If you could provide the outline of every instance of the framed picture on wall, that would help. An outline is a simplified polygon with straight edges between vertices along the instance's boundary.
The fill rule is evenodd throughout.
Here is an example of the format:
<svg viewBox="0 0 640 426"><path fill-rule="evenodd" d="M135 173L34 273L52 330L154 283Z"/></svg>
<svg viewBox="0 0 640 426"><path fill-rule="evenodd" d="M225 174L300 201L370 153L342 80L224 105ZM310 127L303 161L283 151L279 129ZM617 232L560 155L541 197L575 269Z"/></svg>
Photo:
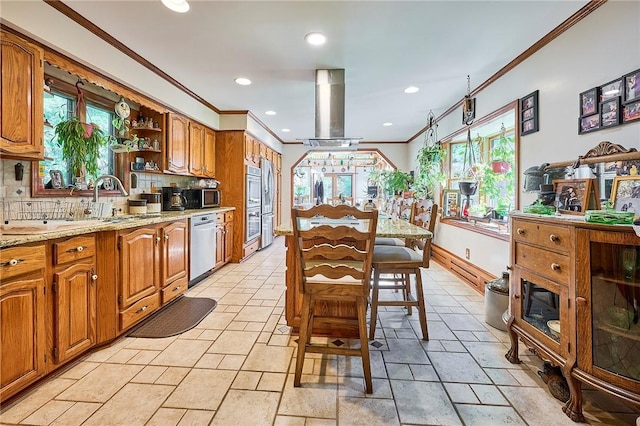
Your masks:
<svg viewBox="0 0 640 426"><path fill-rule="evenodd" d="M599 200L597 186L594 179L563 179L553 181L554 189L556 196L556 206L561 213L583 215L585 210L599 209Z"/></svg>
<svg viewBox="0 0 640 426"><path fill-rule="evenodd" d="M622 123L628 123L633 121L640 120L640 100L629 102L623 106L622 117Z"/></svg>
<svg viewBox="0 0 640 426"><path fill-rule="evenodd" d="M621 97L624 95L622 89L623 85L622 84L622 77L617 79L606 83L599 87L600 97L600 102L613 98L617 97Z"/></svg>
<svg viewBox="0 0 640 426"><path fill-rule="evenodd" d="M600 129L600 115L597 113L592 115L584 117L581 117L578 119L579 123L579 129L578 134L582 134L594 131Z"/></svg>
<svg viewBox="0 0 640 426"><path fill-rule="evenodd" d="M606 100L600 103L600 124L602 128L611 127L619 125L621 121L622 112L621 109L620 97L614 97Z"/></svg>
<svg viewBox="0 0 640 426"><path fill-rule="evenodd" d="M52 188L57 189L64 188L65 186L64 178L61 170L50 170L50 175L51 179L50 183Z"/></svg>
<svg viewBox="0 0 640 426"><path fill-rule="evenodd" d="M460 192L457 190L443 190L442 214L442 218L458 218L460 211Z"/></svg>
<svg viewBox="0 0 640 426"><path fill-rule="evenodd" d="M538 109L538 92L537 90L521 99L520 100L520 109L521 113L520 122L520 135L524 135L535 132L539 130Z"/></svg>
<svg viewBox="0 0 640 426"><path fill-rule="evenodd" d="M624 97L624 103L640 100L640 69L628 74L623 77Z"/></svg>
<svg viewBox="0 0 640 426"><path fill-rule="evenodd" d="M597 87L588 90L579 94L579 103L580 117L590 116L598 112L598 99L599 101L598 92L599 88Z"/></svg>

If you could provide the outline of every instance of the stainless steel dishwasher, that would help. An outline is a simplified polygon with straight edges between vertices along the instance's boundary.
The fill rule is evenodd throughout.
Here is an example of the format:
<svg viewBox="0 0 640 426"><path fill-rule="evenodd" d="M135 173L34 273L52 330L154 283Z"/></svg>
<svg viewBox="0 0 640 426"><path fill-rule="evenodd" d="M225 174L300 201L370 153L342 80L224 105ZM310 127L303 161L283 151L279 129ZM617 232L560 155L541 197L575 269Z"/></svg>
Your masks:
<svg viewBox="0 0 640 426"><path fill-rule="evenodd" d="M191 237L190 252L190 263L189 288L206 277L213 268L215 264L216 246L216 231L215 214L209 213L210 214L195 215L190 218L190 233Z"/></svg>

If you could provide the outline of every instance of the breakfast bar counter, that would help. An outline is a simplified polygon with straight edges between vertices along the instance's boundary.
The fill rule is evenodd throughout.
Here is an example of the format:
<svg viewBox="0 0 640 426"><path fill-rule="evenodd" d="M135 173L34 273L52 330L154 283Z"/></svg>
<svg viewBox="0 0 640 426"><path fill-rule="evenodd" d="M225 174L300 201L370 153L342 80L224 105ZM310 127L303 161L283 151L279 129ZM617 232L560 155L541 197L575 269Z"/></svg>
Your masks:
<svg viewBox="0 0 640 426"><path fill-rule="evenodd" d="M294 250L293 228L291 223L281 225L275 229L275 234L285 236L285 246L287 247L286 262L287 267L285 276L286 284L286 301L285 312L287 324L293 328L294 333L298 333L302 303L302 292L300 280L297 271L299 261ZM327 335L339 337L358 337L358 331L355 327L346 329L343 322L338 329L334 325L333 318L357 318L354 303L325 301L316 304L315 317L313 325L313 335ZM406 238L413 239L432 239L432 233L426 229L412 224L404 220L379 217L376 232L376 237Z"/></svg>

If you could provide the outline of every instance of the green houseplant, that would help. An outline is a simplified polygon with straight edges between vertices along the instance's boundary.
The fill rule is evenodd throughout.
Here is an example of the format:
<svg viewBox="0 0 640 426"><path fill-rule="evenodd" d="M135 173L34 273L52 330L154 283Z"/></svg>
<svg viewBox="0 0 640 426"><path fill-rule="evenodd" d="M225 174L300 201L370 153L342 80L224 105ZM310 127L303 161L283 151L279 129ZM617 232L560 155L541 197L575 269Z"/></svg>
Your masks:
<svg viewBox="0 0 640 426"><path fill-rule="evenodd" d="M442 170L442 165L446 155L446 151L441 146L440 141L430 146L425 146L419 150L417 159L418 165L418 173L414 181L412 188L417 196L427 198L433 199L437 188L444 183L446 177Z"/></svg>
<svg viewBox="0 0 640 426"><path fill-rule="evenodd" d="M77 176L81 176L83 164L85 167L88 176L96 177L98 173L98 161L101 148L107 145L109 139L102 130L95 123L88 124L80 122L78 117L74 116L57 124L55 128L55 134L57 139L57 143L61 148L63 158L68 161L73 173Z"/></svg>
<svg viewBox="0 0 640 426"><path fill-rule="evenodd" d="M494 173L507 173L512 167L513 162L515 158L515 144L512 138L506 137L502 134L499 139L493 143L491 150L492 169Z"/></svg>
<svg viewBox="0 0 640 426"><path fill-rule="evenodd" d="M382 171L381 181L382 187L386 194L391 194L396 195L408 190L413 180L410 174L401 171L397 169L390 171Z"/></svg>

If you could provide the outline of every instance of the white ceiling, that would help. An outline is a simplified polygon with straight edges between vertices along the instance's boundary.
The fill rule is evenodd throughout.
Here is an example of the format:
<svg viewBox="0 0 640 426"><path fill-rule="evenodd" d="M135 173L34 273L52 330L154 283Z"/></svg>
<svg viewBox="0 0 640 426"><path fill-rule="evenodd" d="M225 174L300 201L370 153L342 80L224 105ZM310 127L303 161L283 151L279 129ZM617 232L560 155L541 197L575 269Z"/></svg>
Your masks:
<svg viewBox="0 0 640 426"><path fill-rule="evenodd" d="M463 97L467 89L467 75L471 76L472 90L583 6L588 1L190 1L191 9L187 14L172 13L158 1L95 1L64 0L66 4L216 107L221 110L250 110L284 141L314 136L315 69L345 68L346 79L345 137L363 137L366 141L406 141L424 127L429 109L438 115ZM303 39L311 31L322 31L329 39L323 47L310 47ZM233 80L241 75L254 81L251 86L238 86ZM402 91L409 85L419 86L420 92L410 95ZM275 116L264 115L267 110L277 111ZM383 127L382 122L392 122L393 126ZM282 127L291 129L290 133L281 132Z"/></svg>

